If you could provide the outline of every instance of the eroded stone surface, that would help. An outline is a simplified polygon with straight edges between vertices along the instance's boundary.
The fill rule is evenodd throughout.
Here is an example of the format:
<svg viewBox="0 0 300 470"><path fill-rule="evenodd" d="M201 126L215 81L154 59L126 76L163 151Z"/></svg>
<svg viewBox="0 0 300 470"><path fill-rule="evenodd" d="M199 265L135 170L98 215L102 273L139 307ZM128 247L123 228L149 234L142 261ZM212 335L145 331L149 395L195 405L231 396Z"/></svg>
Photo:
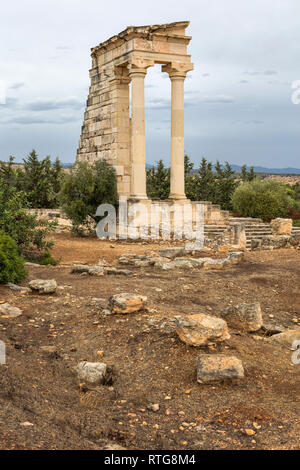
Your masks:
<svg viewBox="0 0 300 470"><path fill-rule="evenodd" d="M293 223L292 219L277 218L272 220L270 224L273 235L291 235L292 231Z"/></svg>
<svg viewBox="0 0 300 470"><path fill-rule="evenodd" d="M197 360L197 379L198 383L203 384L208 384L218 382L241 379L244 377L244 369L241 360L233 356L228 356L220 354L216 355L212 355L200 354Z"/></svg>
<svg viewBox="0 0 300 470"><path fill-rule="evenodd" d="M2 303L4 304L0 304L0 314L9 318L15 318L21 315L22 315L22 310L17 307L12 306L8 303Z"/></svg>
<svg viewBox="0 0 300 470"><path fill-rule="evenodd" d="M109 308L112 313L118 313L125 314L137 312L145 309L146 304L147 300L147 297L142 295L127 293L122 293L114 295L109 298Z"/></svg>
<svg viewBox="0 0 300 470"><path fill-rule="evenodd" d="M263 322L261 308L259 302L253 303L242 303L238 305L225 308L221 313L222 318L224 318L229 326L238 330L246 332L254 332L259 330L262 326Z"/></svg>
<svg viewBox="0 0 300 470"><path fill-rule="evenodd" d="M290 329L283 332L279 334L274 335L269 338L269 341L277 343L279 343L290 348L291 348L294 342L296 341L300 341L300 328L295 328L297 329Z"/></svg>
<svg viewBox="0 0 300 470"><path fill-rule="evenodd" d="M177 257L183 256L185 253L185 247L169 247L160 250L159 253L161 256L166 258L173 259Z"/></svg>
<svg viewBox="0 0 300 470"><path fill-rule="evenodd" d="M103 363L94 362L96 363L88 362L80 362L76 369L79 380L87 382L91 384L96 385L103 383L107 369L107 365Z"/></svg>
<svg viewBox="0 0 300 470"><path fill-rule="evenodd" d="M57 284L55 280L53 279L47 280L37 279L29 282L29 285L32 290L36 291L40 294L51 294L55 292L57 288Z"/></svg>
<svg viewBox="0 0 300 470"><path fill-rule="evenodd" d="M224 341L230 338L227 325L223 319L203 314L197 314L195 315L189 315L186 317L181 317L179 316L175 317L176 321L176 331L180 339L187 344L194 346L203 346L213 342L219 342Z"/></svg>

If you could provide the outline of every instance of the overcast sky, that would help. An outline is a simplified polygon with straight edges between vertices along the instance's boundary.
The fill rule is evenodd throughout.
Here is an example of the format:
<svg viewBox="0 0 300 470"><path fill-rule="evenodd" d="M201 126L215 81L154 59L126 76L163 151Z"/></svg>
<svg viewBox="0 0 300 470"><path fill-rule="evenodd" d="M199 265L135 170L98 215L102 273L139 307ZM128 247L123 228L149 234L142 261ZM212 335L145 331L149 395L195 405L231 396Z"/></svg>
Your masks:
<svg viewBox="0 0 300 470"><path fill-rule="evenodd" d="M220 160L238 164L244 163L272 167L300 167L300 105L291 103L292 82L300 79L300 0L186 0L181 2L154 0L147 2L139 0L115 0L111 2L100 0L11 0L1 4L0 53L0 80L6 84L7 103L0 105L0 159L6 160L11 153L20 161L35 147L41 157L49 153L53 159L58 155L63 162L74 162L89 85L90 48L123 30L130 25L146 25L186 20L192 21L186 33L193 37L189 47L195 69L185 81L185 150L197 165L203 155L210 161ZM169 164L170 146L170 84L167 74L162 74L158 65L148 70L146 81L146 102L147 164L162 158Z"/></svg>

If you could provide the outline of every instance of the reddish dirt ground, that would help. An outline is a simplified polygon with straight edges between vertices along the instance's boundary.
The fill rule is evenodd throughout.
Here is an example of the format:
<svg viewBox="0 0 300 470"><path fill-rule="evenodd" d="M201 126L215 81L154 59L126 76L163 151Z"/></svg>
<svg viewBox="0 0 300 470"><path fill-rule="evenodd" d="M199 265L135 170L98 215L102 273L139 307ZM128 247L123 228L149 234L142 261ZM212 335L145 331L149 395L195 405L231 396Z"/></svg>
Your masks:
<svg viewBox="0 0 300 470"><path fill-rule="evenodd" d="M24 314L16 319L0 318L0 339L6 342L8 364L0 366L0 449L100 449L118 446L128 449L299 449L300 423L299 387L300 366L291 363L291 349L269 343L266 338L231 330L231 338L222 344L200 349L186 346L169 327L168 320L176 315L202 312L218 316L223 308L233 303L257 301L261 303L264 319L293 329L300 321L300 251L292 250L246 253L244 262L218 271L189 270L159 271L152 268L130 268L133 276L85 276L70 273L70 265L77 261L97 264L100 257L115 264L120 254L127 252L143 253L148 250L159 249L159 245L131 244L104 242L94 239L77 239L65 234L56 234L54 256L61 257L61 264L56 267L30 267L28 278L22 283L25 287L32 278L55 279L61 288L53 295L22 294L0 286L0 300L21 308ZM196 357L202 351L212 353L221 352L242 359L245 370L245 380L235 384L200 385L196 381ZM110 296L119 292L135 292L148 296L148 311L135 314L103 316L101 311ZM82 360L106 362L112 370L107 384L95 388L80 386L73 368ZM44 353L40 347L50 345L56 346L56 353ZM149 411L147 406L154 403L161 405L158 412ZM246 429L254 430L254 435L247 435ZM27 421L33 426L23 426Z"/></svg>

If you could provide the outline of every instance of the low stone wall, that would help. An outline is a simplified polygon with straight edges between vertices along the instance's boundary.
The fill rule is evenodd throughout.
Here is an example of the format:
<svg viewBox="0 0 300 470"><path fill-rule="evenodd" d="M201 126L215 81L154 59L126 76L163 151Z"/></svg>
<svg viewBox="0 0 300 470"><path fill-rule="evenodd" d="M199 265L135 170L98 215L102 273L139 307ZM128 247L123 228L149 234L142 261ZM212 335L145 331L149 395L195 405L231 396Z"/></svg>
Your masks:
<svg viewBox="0 0 300 470"><path fill-rule="evenodd" d="M259 239L252 239L251 244L251 250L255 251L260 250L273 250L285 248L291 248L300 249L300 231L299 233L290 235L271 235L263 237Z"/></svg>

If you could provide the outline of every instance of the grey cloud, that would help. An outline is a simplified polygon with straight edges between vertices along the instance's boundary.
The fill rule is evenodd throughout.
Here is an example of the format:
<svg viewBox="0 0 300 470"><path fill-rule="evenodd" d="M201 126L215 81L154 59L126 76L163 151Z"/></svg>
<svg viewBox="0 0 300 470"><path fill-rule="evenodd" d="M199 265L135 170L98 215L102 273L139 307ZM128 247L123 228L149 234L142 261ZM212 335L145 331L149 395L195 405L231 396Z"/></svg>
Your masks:
<svg viewBox="0 0 300 470"><path fill-rule="evenodd" d="M276 75L277 73L277 71L273 70L266 70L264 73L264 75L268 76L272 75Z"/></svg>
<svg viewBox="0 0 300 470"><path fill-rule="evenodd" d="M68 123L75 122L81 119L81 116L62 116L55 118L56 117L50 118L45 118L38 116L18 116L20 117L16 117L8 119L2 122L2 124L17 124L22 125L45 124L63 124Z"/></svg>
<svg viewBox="0 0 300 470"><path fill-rule="evenodd" d="M14 83L10 86L9 87L10 89L17 90L25 86L25 83L23 82L17 82L15 83Z"/></svg>
<svg viewBox="0 0 300 470"><path fill-rule="evenodd" d="M85 103L80 99L73 97L58 100L52 99L39 100L33 101L25 105L23 108L32 111L45 111L62 109L67 108L76 109L82 109Z"/></svg>

